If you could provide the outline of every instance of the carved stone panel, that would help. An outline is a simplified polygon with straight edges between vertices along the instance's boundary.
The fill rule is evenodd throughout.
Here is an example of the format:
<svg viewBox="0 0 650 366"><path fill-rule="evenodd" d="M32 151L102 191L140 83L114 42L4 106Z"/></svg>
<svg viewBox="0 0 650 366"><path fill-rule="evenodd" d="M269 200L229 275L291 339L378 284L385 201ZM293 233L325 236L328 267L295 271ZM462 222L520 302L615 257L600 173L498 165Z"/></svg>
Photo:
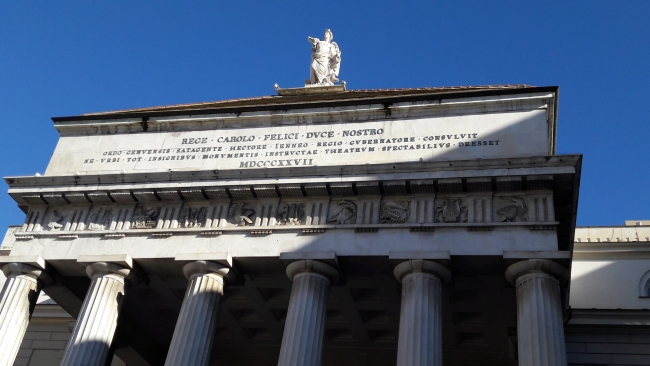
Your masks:
<svg viewBox="0 0 650 366"><path fill-rule="evenodd" d="M162 207L160 206L152 206L138 205L135 209L133 216L132 228L137 229L152 229L157 227L158 221L161 213Z"/></svg>
<svg viewBox="0 0 650 366"><path fill-rule="evenodd" d="M406 223L409 219L411 215L411 200L386 200L381 202L379 213L380 219L380 223L385 224L401 224Z"/></svg>
<svg viewBox="0 0 650 366"><path fill-rule="evenodd" d="M76 226L72 225L70 229L79 231L86 230L120 230L129 228L133 219L134 206L132 205L126 206L121 205L117 206L93 206L90 210L81 210L77 213L76 211L73 215L79 214L81 218Z"/></svg>
<svg viewBox="0 0 650 366"><path fill-rule="evenodd" d="M339 201L330 203L330 214L326 224L334 225L357 224L357 205L354 201L348 200L341 200Z"/></svg>
<svg viewBox="0 0 650 366"><path fill-rule="evenodd" d="M207 219L208 211L208 206L199 206L195 207L191 206L185 206L181 211L179 221L180 227L185 228L192 228L205 227Z"/></svg>
<svg viewBox="0 0 650 366"><path fill-rule="evenodd" d="M444 223L451 223L468 222L468 209L466 203L466 199L460 198L445 198L443 199L437 200L437 204L435 210L435 222Z"/></svg>
<svg viewBox="0 0 650 366"><path fill-rule="evenodd" d="M294 202L281 202L278 207L276 225L301 225L305 223L306 217L306 211L305 213L306 204L303 202L298 203Z"/></svg>
<svg viewBox="0 0 650 366"><path fill-rule="evenodd" d="M90 212L89 218L87 222L87 230L108 230L113 222L113 209L108 207L98 207Z"/></svg>
<svg viewBox="0 0 650 366"><path fill-rule="evenodd" d="M495 222L523 222L528 221L528 204L525 196L496 196L493 201L495 212Z"/></svg>
<svg viewBox="0 0 650 366"><path fill-rule="evenodd" d="M64 228L66 216L62 210L58 208L54 208L49 210L46 220L44 221L45 225L45 229L51 231L60 231Z"/></svg>
<svg viewBox="0 0 650 366"><path fill-rule="evenodd" d="M228 224L236 226L253 226L255 218L256 210L255 204L253 203L239 201L237 202L231 202L229 207L228 214Z"/></svg>

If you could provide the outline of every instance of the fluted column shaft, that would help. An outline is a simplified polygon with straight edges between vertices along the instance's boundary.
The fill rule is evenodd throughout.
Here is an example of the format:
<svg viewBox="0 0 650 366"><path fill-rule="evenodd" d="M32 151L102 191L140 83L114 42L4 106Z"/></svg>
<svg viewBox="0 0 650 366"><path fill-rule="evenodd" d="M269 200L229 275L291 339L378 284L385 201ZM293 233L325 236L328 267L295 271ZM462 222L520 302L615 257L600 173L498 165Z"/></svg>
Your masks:
<svg viewBox="0 0 650 366"><path fill-rule="evenodd" d="M402 282L402 292L397 365L421 365L438 366L442 365L442 339L441 316L441 280L431 274L421 273L416 273L405 276Z"/></svg>
<svg viewBox="0 0 650 366"><path fill-rule="evenodd" d="M125 278L130 273L130 269L113 263L100 262L92 264L86 267L86 272L92 280L70 339L61 364L63 366L104 366L114 337L119 312L125 291Z"/></svg>
<svg viewBox="0 0 650 366"><path fill-rule="evenodd" d="M567 364L560 289L560 282L568 276L568 272L563 267L556 263L544 260L528 260L514 264L508 268L506 275L516 287L517 295L517 325L519 366L566 366Z"/></svg>
<svg viewBox="0 0 650 366"><path fill-rule="evenodd" d="M449 280L451 273L447 268L435 262L419 260L411 260L400 264L396 267L394 273L396 277L402 284L402 293L398 347L397 366L442 366L442 285Z"/></svg>
<svg viewBox="0 0 650 366"><path fill-rule="evenodd" d="M205 261L188 262L184 267L184 272L190 281L183 302L166 360L165 366L183 366L187 365L200 366L208 366L216 325L221 297L223 297L224 279L229 273L230 269L217 263Z"/></svg>
<svg viewBox="0 0 650 366"><path fill-rule="evenodd" d="M0 294L0 366L11 366L14 362L28 325L31 313L35 305L40 291L39 276L43 276L42 270L30 265L19 263L9 263L3 266L3 271L7 279Z"/></svg>
<svg viewBox="0 0 650 366"><path fill-rule="evenodd" d="M327 310L327 303L330 283L338 280L338 271L333 267L321 262L306 260L290 263L287 269L287 274L293 281L288 311L285 324L278 365L283 366L321 366L325 322Z"/></svg>

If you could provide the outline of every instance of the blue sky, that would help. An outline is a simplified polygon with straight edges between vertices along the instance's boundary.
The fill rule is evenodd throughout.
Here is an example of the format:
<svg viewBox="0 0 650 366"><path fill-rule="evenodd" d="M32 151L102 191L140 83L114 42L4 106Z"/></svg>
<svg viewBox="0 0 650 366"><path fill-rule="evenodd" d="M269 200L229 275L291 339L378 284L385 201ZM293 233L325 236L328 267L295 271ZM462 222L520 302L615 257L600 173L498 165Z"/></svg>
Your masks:
<svg viewBox="0 0 650 366"><path fill-rule="evenodd" d="M579 225L619 225L629 219L650 219L650 129L647 108L650 98L650 2L646 1L355 1L301 2L295 1L237 2L201 1L94 1L20 2L0 1L0 172L2 176L31 175L43 172L59 137L49 117L81 114L88 112L236 98L274 94L273 83L286 87L300 86L309 75L310 47L306 36L322 37L324 28L331 28L342 51L341 78L353 89L526 83L534 86L560 85L558 154L584 153L578 220ZM7 195L0 194L0 227L22 223L24 215Z"/></svg>

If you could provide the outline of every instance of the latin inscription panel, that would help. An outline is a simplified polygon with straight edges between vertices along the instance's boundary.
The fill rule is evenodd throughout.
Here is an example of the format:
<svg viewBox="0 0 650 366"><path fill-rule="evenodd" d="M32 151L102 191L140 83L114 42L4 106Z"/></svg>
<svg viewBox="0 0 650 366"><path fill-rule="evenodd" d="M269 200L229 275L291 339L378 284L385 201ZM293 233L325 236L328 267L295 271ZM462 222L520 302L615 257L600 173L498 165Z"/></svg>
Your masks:
<svg viewBox="0 0 650 366"><path fill-rule="evenodd" d="M464 160L541 155L550 154L546 110L374 122L299 125L185 132L165 132L84 136L65 136L60 139L45 175L58 175L119 172L143 172L177 170L223 170L371 164L425 161Z"/></svg>

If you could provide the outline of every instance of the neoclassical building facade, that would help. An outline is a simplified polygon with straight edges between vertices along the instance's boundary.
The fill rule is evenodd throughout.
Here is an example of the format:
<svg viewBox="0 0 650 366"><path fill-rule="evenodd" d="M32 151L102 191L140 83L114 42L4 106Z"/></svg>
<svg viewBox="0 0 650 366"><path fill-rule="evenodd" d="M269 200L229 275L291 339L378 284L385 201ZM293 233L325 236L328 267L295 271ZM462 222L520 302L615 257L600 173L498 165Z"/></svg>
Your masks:
<svg viewBox="0 0 650 366"><path fill-rule="evenodd" d="M575 272L591 273L591 248L578 265L574 256L585 243L574 233L582 156L555 154L558 87L500 86L345 91L329 88L285 90L278 96L231 100L52 118L61 138L43 176L6 177L10 194L25 213L24 225L8 228L0 252L6 281L0 297L0 364L116 365L553 365L584 364L593 352L571 340L605 315L574 310Z"/></svg>

